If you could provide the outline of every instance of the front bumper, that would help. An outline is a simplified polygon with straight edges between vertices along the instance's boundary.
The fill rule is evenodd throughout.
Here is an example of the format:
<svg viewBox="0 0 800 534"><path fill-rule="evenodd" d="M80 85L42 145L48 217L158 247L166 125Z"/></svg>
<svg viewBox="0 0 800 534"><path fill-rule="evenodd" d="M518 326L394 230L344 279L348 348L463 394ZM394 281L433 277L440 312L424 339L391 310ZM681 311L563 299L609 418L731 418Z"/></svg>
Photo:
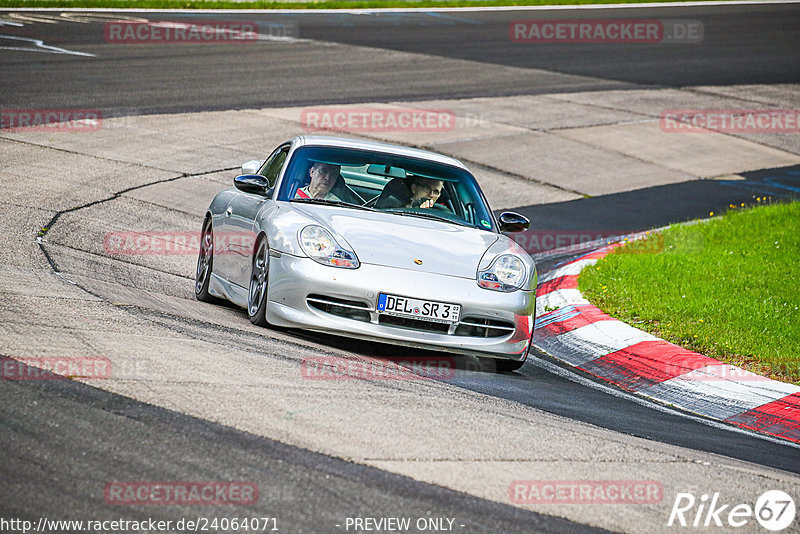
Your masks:
<svg viewBox="0 0 800 534"><path fill-rule="evenodd" d="M300 328L419 348L445 350L449 352L522 361L526 358L534 322L535 304L535 291L496 292L480 288L474 280L398 268L363 264L357 269L346 269L323 266L313 260L275 252L270 261L267 320L277 326ZM407 325L387 324L376 310L377 299L380 292L435 301L461 304L460 323L450 326L446 332L434 332ZM349 308L319 306L325 300L345 303ZM332 310L354 311L360 320L332 313ZM477 322L503 326L480 328L472 327ZM480 331L484 335L468 335Z"/></svg>

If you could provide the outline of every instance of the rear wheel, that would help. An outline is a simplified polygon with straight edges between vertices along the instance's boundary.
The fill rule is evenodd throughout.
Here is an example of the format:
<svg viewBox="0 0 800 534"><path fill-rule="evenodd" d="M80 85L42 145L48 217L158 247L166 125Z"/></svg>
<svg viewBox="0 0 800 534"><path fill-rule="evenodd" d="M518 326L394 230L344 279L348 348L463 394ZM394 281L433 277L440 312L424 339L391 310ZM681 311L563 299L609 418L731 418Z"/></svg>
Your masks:
<svg viewBox="0 0 800 534"><path fill-rule="evenodd" d="M256 251L253 257L251 275L248 294L248 314L251 322L256 325L261 326L267 326L266 314L268 291L269 255L269 250L266 237L257 242Z"/></svg>
<svg viewBox="0 0 800 534"><path fill-rule="evenodd" d="M202 227L200 243L200 249L198 257L196 272L195 295L198 300L206 302L219 302L219 299L210 294L208 290L213 266L213 244L214 244L212 223L210 218L206 218Z"/></svg>

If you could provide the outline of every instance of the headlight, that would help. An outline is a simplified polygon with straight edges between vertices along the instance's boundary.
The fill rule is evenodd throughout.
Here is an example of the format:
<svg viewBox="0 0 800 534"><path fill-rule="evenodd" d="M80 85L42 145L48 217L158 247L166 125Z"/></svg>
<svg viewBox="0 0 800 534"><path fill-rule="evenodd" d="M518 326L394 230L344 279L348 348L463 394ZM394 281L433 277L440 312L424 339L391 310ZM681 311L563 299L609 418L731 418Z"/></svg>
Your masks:
<svg viewBox="0 0 800 534"><path fill-rule="evenodd" d="M359 262L354 252L347 250L340 246L331 233L321 226L310 225L303 228L299 234L299 241L302 249L310 258L319 263L326 265L337 267L354 269L359 267Z"/></svg>
<svg viewBox="0 0 800 534"><path fill-rule="evenodd" d="M524 285L526 278L526 270L524 262L518 257L514 255L506 254L497 257L487 269L478 273L477 281L479 286L484 288L498 291L509 292L519 289Z"/></svg>

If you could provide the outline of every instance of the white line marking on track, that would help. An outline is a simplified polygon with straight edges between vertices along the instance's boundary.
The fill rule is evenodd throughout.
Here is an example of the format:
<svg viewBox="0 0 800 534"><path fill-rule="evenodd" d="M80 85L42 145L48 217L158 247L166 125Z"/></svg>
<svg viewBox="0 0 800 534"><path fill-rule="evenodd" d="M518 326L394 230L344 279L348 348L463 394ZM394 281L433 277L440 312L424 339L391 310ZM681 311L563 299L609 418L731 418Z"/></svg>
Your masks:
<svg viewBox="0 0 800 534"><path fill-rule="evenodd" d="M728 1L662 2L655 3L621 4L554 5L530 6L496 6L450 7L387 8L355 9L251 9L212 9L200 10L132 8L125 9L111 8L3 8L3 11L65 11L139 13L210 13L229 14L233 13L282 14L308 14L312 13L331 14L359 14L401 12L479 12L522 11L613 10L618 9L696 7L736 6L740 5L745 6L761 5L766 6L785 4L799 4L800 0L734 0Z"/></svg>
<svg viewBox="0 0 800 534"><path fill-rule="evenodd" d="M245 42L254 40L263 41L294 42L308 42L308 40L290 36L291 35L274 35L271 33L257 33L246 31L242 31L230 28L217 28L210 26L203 28L203 21L196 22L160 21L146 21L145 24L152 27L170 29L183 29L188 31L201 29L205 34L208 30L217 35L227 35L231 41L240 40ZM297 33L297 28L285 27L278 25L271 25L265 29L270 32L275 31L284 31Z"/></svg>
<svg viewBox="0 0 800 534"><path fill-rule="evenodd" d="M36 46L34 48L26 47L20 47L0 46L0 49L21 51L30 52L38 52L60 54L73 55L91 57L96 57L95 54L73 51L45 44L42 40L24 37L4 35L0 35L0 39L7 39L32 43Z"/></svg>
<svg viewBox="0 0 800 534"><path fill-rule="evenodd" d="M7 17L22 21L25 23L32 23L55 24L59 23L59 16L45 13L41 14L10 13L8 13Z"/></svg>

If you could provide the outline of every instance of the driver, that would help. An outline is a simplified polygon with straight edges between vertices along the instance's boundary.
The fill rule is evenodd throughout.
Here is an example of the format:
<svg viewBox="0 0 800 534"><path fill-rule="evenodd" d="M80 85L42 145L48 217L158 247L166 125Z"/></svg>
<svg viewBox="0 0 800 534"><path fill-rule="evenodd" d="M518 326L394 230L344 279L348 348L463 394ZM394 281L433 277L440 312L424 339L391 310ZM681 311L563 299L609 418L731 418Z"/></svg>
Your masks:
<svg viewBox="0 0 800 534"><path fill-rule="evenodd" d="M309 198L344 202L361 205L365 202L353 190L349 188L340 174L340 166L321 162L314 162L309 170L309 175L311 179L310 183L306 186L297 190L295 198Z"/></svg>

